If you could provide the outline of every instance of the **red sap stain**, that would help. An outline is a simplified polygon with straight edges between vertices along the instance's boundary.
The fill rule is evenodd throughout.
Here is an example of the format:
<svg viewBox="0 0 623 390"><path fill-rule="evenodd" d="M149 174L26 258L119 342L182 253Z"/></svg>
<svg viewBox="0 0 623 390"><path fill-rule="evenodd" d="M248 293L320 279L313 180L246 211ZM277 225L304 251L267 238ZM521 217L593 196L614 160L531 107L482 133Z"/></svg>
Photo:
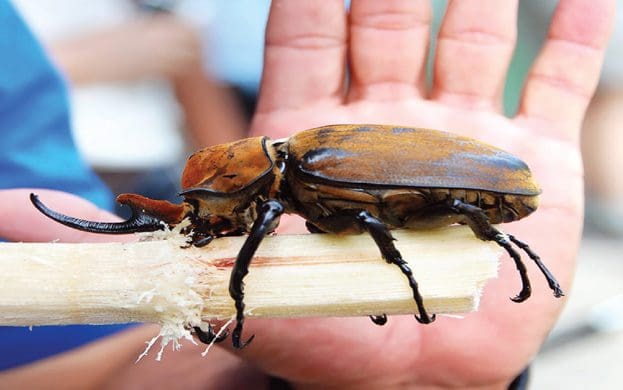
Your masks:
<svg viewBox="0 0 623 390"><path fill-rule="evenodd" d="M235 262L236 258L232 257L228 257L226 258L222 258L216 259L211 263L218 268L222 268L233 267ZM270 263L276 264L277 262L269 257L253 257L251 264L252 267L256 266L260 266L267 265Z"/></svg>

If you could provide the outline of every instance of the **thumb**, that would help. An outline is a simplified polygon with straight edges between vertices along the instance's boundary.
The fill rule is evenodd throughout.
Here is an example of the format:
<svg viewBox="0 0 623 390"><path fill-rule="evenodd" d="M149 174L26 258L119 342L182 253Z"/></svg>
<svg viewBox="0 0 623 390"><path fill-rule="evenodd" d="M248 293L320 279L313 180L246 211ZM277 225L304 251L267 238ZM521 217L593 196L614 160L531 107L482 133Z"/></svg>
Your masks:
<svg viewBox="0 0 623 390"><path fill-rule="evenodd" d="M118 217L113 214L98 208L93 204L79 197L65 192L40 189L9 189L0 191L0 237L11 241L44 242L58 240L62 242L102 242L119 241L118 237L114 238L106 235L94 234L73 229L60 224L50 219L38 211L32 204L29 197L32 192L38 194L42 200L53 209L68 215L90 220L103 221L119 221Z"/></svg>

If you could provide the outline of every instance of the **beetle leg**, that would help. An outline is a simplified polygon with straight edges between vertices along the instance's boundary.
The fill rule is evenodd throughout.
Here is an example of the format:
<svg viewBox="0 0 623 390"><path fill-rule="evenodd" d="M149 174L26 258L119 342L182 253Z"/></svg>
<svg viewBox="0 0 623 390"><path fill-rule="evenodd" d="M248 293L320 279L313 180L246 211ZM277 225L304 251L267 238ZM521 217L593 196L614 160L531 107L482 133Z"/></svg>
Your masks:
<svg viewBox="0 0 623 390"><path fill-rule="evenodd" d="M217 336L217 333L213 330L211 325L208 323L208 330L204 331L198 326L192 327L195 333L200 341L205 344L218 343L224 341L228 335L228 330L224 331L222 334Z"/></svg>
<svg viewBox="0 0 623 390"><path fill-rule="evenodd" d="M214 236L210 235L199 235L197 236L193 236L192 241L192 245L198 248L204 247L205 246L212 242L214 238Z"/></svg>
<svg viewBox="0 0 623 390"><path fill-rule="evenodd" d="M250 233L243 245L238 255L233 268L230 280L229 289L230 296L235 300L236 314L236 325L232 333L232 338L233 346L238 349L242 349L251 342L254 337L253 335L245 342L241 342L241 337L244 321L244 304L243 279L246 275L253 256L262 240L268 232L273 230L281 215L284 211L283 205L279 202L275 200L268 200L258 207L258 216L253 225Z"/></svg>
<svg viewBox="0 0 623 390"><path fill-rule="evenodd" d="M400 253L393 244L394 239L388 229L383 223L366 211L360 211L356 217L358 223L369 232L379 248L384 259L389 263L397 265L405 276L408 278L409 284L413 292L413 296L421 316L414 315L418 322L426 324L433 322L435 319L435 315L429 316L424 306L422 297L419 291L418 286L411 269L403 259Z"/></svg>
<svg viewBox="0 0 623 390"><path fill-rule="evenodd" d="M509 239L528 254L529 257L534 261L545 277L547 281L550 288L553 292L555 297L559 298L565 295L560 286L558 282L554 276L549 270L542 262L539 256L525 243L521 241L512 235L508 234Z"/></svg>
<svg viewBox="0 0 623 390"><path fill-rule="evenodd" d="M493 241L506 250L514 261L522 282L522 288L518 295L510 299L515 302L522 302L531 296L531 287L526 268L519 254L511 245L512 240L509 236L493 227L490 223L488 218L481 208L465 203L459 200L455 199L451 206L452 210L465 216L468 225L479 239L486 241Z"/></svg>
<svg viewBox="0 0 623 390"><path fill-rule="evenodd" d="M320 234L327 233L321 229L308 221L306 221L305 224L306 227L309 232L313 234Z"/></svg>

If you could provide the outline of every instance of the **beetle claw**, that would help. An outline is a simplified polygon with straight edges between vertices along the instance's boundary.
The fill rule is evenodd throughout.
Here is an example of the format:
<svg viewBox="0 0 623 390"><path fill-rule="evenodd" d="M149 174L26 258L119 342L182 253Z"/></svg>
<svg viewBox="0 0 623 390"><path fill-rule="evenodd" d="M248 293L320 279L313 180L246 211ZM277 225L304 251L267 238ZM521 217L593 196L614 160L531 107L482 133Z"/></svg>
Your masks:
<svg viewBox="0 0 623 390"><path fill-rule="evenodd" d="M518 303L520 303L524 301L530 297L531 296L531 292L529 289L526 291L522 289L522 290L519 294L514 297L510 298L513 302Z"/></svg>
<svg viewBox="0 0 623 390"><path fill-rule="evenodd" d="M377 325L382 326L386 324L387 320L387 316L386 314L383 314L379 315L371 315L369 316L373 323Z"/></svg>
<svg viewBox="0 0 623 390"><path fill-rule="evenodd" d="M208 326L208 331L204 331L198 326L193 327L193 329L198 338L202 343L207 344L217 343L221 342L225 340L229 334L229 331L226 329L222 334L218 335L216 334L209 323Z"/></svg>
<svg viewBox="0 0 623 390"><path fill-rule="evenodd" d="M559 298L565 295L556 279L546 266L542 262L540 258L527 244L513 236L509 234L508 237L512 242L520 248L534 261L537 266L541 271L545 277L551 290L553 291L553 295L557 298Z"/></svg>
<svg viewBox="0 0 623 390"><path fill-rule="evenodd" d="M414 315L415 318L419 323L424 324L429 324L435 321L436 319L436 314L434 314L431 316L430 316L425 312L422 313L421 312L419 318L418 315Z"/></svg>
<svg viewBox="0 0 623 390"><path fill-rule="evenodd" d="M240 323L238 323L232 333L232 343L234 348L238 349L242 349L249 345L253 340L255 336L256 335L251 335L245 342L241 341L242 331L242 327Z"/></svg>

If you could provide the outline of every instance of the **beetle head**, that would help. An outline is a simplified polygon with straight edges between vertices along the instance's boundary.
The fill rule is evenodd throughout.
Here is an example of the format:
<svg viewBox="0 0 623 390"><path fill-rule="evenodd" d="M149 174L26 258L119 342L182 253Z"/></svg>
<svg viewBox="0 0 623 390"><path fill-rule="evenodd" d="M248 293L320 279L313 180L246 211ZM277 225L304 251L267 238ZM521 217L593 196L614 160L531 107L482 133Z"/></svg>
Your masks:
<svg viewBox="0 0 623 390"><path fill-rule="evenodd" d="M257 137L226 144L209 147L195 153L188 160L181 179L182 191L180 195L184 196L187 202L194 206L195 228L209 234L218 235L233 231L241 231L248 232L256 216L256 202L266 199L275 177L273 160L267 150L265 137Z"/></svg>

